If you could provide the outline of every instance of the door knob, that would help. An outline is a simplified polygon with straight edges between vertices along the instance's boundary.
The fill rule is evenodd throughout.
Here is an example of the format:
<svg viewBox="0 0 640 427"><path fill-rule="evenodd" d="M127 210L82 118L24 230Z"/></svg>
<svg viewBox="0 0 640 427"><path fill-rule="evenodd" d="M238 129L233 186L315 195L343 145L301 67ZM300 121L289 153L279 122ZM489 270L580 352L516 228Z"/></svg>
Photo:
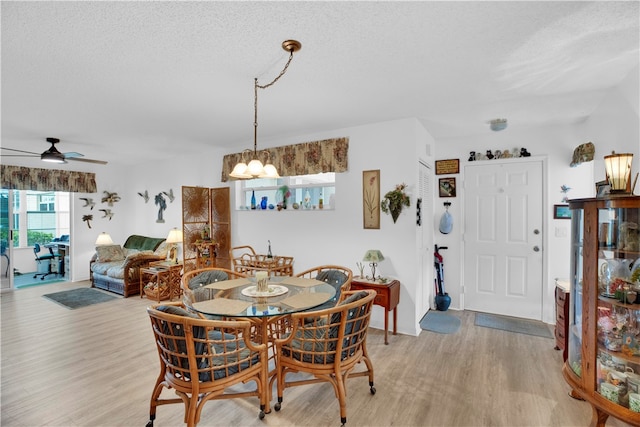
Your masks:
<svg viewBox="0 0 640 427"><path fill-rule="evenodd" d="M541 249L537 246L534 246L533 248L534 252L539 252L540 250Z"/></svg>
<svg viewBox="0 0 640 427"><path fill-rule="evenodd" d="M536 235L540 234L540 231L538 229L534 229L534 234Z"/></svg>

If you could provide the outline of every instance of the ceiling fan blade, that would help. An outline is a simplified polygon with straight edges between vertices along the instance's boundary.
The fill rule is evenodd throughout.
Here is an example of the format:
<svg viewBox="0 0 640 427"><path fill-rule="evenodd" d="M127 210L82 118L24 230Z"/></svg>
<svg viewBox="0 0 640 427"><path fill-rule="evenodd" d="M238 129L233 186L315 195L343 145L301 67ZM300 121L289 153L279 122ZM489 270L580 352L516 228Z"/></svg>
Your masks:
<svg viewBox="0 0 640 427"><path fill-rule="evenodd" d="M60 140L56 138L46 138L47 142L52 143L48 150L40 154L38 153L4 147L0 147L4 150L20 153L25 153L23 154L2 154L2 156L9 157L39 157L44 160L51 161L58 163L68 163L67 160L80 161L90 163L106 165L108 162L100 160L86 159L83 154L75 152L60 153L54 145L60 142Z"/></svg>
<svg viewBox="0 0 640 427"><path fill-rule="evenodd" d="M4 147L0 147L1 148L4 150L17 152L29 154L33 155L38 156L41 154L22 150L21 150ZM9 154L8 156L10 156Z"/></svg>
<svg viewBox="0 0 640 427"><path fill-rule="evenodd" d="M39 155L25 154L0 154L0 157L40 157Z"/></svg>
<svg viewBox="0 0 640 427"><path fill-rule="evenodd" d="M65 160L78 161L84 162L91 163L106 165L108 162L106 161L90 159L82 158L78 157L74 157L66 158L65 156Z"/></svg>

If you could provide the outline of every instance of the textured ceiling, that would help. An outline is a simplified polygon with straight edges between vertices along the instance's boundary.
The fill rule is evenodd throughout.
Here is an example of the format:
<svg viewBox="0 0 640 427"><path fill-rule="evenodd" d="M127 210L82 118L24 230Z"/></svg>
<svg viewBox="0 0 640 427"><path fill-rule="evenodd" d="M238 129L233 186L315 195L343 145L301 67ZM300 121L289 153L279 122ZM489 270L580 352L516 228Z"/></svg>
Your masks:
<svg viewBox="0 0 640 427"><path fill-rule="evenodd" d="M280 135L296 135L408 117L418 117L436 140L490 132L486 121L500 116L509 118L509 128L578 122L587 118L607 93L633 71L637 73L640 53L639 2L618 2L148 2L1 2L2 68L2 146L40 152L47 148L46 136L61 138L60 151L74 151L115 164L135 164L144 159L162 159L216 145L239 150L253 145L253 77L264 83L274 79L288 58L279 44L290 37L303 43L286 75L275 85L259 92L259 139Z"/></svg>

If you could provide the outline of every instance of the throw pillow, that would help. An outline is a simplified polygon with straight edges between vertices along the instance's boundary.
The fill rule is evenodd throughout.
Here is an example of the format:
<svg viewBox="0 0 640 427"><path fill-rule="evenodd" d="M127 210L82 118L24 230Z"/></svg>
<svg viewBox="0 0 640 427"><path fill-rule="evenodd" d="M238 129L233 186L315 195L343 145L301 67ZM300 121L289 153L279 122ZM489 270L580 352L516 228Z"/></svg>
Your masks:
<svg viewBox="0 0 640 427"><path fill-rule="evenodd" d="M202 286L220 281L228 280L228 276L226 272L218 270L211 270L200 273L189 280L189 285L188 285L190 289L195 289Z"/></svg>
<svg viewBox="0 0 640 427"><path fill-rule="evenodd" d="M163 258L167 258L168 249L169 249L168 245L165 240L158 246L154 252L154 254Z"/></svg>
<svg viewBox="0 0 640 427"><path fill-rule="evenodd" d="M104 245L102 246L97 246L96 249L98 260L98 262L104 262L121 261L125 259L125 255L123 250L120 245Z"/></svg>

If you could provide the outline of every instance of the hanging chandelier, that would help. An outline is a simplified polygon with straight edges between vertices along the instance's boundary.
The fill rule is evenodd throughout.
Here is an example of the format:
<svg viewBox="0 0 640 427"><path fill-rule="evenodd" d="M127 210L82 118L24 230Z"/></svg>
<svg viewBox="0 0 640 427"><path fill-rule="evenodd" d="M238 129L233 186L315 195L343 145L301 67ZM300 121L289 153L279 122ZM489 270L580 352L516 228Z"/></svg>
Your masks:
<svg viewBox="0 0 640 427"><path fill-rule="evenodd" d="M237 163L229 175L234 178L239 179L270 178L278 178L279 174L275 167L271 162L269 150L261 150L261 153L266 153L266 164L263 164L258 157L257 142L257 132L258 122L257 118L258 104L258 89L265 89L271 86L279 80L285 73L293 58L293 54L301 49L301 43L295 40L287 40L282 43L282 48L286 51L290 53L288 60L281 72L274 80L267 84L263 85L258 85L258 79L254 77L254 146L253 150L247 149L241 153L241 161ZM250 161L247 165L245 156L248 152L251 157Z"/></svg>

